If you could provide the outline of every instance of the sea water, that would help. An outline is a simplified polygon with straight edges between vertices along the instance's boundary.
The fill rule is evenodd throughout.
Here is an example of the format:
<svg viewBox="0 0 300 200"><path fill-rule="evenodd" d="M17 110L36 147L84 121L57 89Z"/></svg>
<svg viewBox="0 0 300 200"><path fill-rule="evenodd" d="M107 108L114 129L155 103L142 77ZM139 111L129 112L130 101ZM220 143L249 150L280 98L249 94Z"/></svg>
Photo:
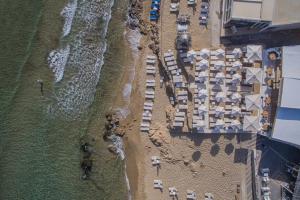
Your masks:
<svg viewBox="0 0 300 200"><path fill-rule="evenodd" d="M16 20L24 20L19 31L33 30L32 37L28 36L29 45L24 50L24 64L19 63L17 70L11 71L14 82L4 83L5 78L1 80L1 95L11 96L7 98L0 98L6 107L1 107L0 172L0 199L10 200L21 199L31 200L48 199L61 199L65 200L82 199L127 199L128 195L124 170L123 151L118 158L113 156L106 149L106 144L102 139L105 115L112 105L112 99L116 97L115 91L120 86L119 79L124 69L123 63L124 39L123 33L128 1L120 0L116 1L110 0L72 0L61 3L36 1L39 6L33 5L29 7L33 1L25 2L20 12L26 11L39 19L26 27L27 18L20 18ZM80 150L80 142L81 138L88 138L93 148L93 166L90 180L81 180L80 162L83 156ZM49 36L51 31L59 31L58 40ZM1 65L1 77L7 77L5 68L10 66ZM42 95L37 80L43 80L44 95ZM59 30L52 23L60 23L59 16L62 15L62 23ZM6 16L0 15L4 19L16 16L11 13ZM15 49L11 55L17 52L20 47L16 45ZM115 141L116 145L122 145L122 142ZM13 11L17 3L11 5ZM56 9L53 14L50 9ZM111 10L113 10L113 16L111 19Z"/></svg>

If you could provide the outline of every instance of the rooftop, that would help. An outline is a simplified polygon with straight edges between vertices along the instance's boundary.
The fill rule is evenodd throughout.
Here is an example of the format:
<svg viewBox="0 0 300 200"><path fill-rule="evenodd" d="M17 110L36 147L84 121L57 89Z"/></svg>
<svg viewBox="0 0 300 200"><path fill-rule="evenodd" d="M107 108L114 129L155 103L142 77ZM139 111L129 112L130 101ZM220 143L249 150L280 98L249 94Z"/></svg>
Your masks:
<svg viewBox="0 0 300 200"><path fill-rule="evenodd" d="M272 25L290 24L295 23L300 23L300 1L298 0L275 0L275 3L273 15Z"/></svg>

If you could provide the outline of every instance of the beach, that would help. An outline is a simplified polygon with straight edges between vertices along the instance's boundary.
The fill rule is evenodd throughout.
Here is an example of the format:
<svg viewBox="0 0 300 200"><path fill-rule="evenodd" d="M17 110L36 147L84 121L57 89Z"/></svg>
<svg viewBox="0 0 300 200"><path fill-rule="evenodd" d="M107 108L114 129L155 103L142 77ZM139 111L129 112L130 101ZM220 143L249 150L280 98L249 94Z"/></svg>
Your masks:
<svg viewBox="0 0 300 200"><path fill-rule="evenodd" d="M178 191L178 199L185 199L187 190L192 190L196 192L198 198L204 198L204 193L212 193L215 199L229 200L236 199L247 199L252 192L249 180L250 164L249 165L250 154L237 153L253 146L255 142L255 138L243 140L236 134L223 135L215 134L194 134L186 132L172 134L168 128L166 113L166 108L170 108L170 103L164 86L160 88L160 77L157 73L155 77L156 83L155 90L155 94L150 131L159 131L159 138L161 145L155 145L150 139L147 133L142 133L140 130L141 119L143 108L146 81L146 66L145 62L147 55L153 55L152 51L147 46L152 42L148 35L142 37L139 63L136 68L136 74L133 82L130 103L130 114L123 122L127 129L124 139L125 143L127 171L133 199L169 199L168 187L176 187ZM211 2L211 16L207 28L199 25L198 13L200 9L200 2L195 9L187 6L186 2L180 1L180 14L190 14L190 30L192 41L192 49L200 50L203 48L215 48L219 47L220 19L218 12L220 1L216 0ZM161 3L160 19L157 23L159 28L160 54L160 59L162 59L162 55L170 49L176 52L175 48L176 30L176 15L169 12L170 1L168 0ZM143 2L143 18L146 22L149 16L150 6L150 2ZM160 156L161 161L160 168L153 166L151 162L151 156ZM153 188L153 182L156 178L163 181L163 191Z"/></svg>

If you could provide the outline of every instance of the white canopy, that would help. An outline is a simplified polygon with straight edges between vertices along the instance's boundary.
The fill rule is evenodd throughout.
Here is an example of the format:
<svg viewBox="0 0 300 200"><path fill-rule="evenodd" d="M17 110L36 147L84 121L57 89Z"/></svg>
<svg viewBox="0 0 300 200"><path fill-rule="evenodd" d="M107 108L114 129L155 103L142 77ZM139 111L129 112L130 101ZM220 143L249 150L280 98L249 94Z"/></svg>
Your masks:
<svg viewBox="0 0 300 200"><path fill-rule="evenodd" d="M257 83L261 83L262 79L262 72L261 68L247 67L246 74L246 83L250 84Z"/></svg>
<svg viewBox="0 0 300 200"><path fill-rule="evenodd" d="M225 51L222 49L217 49L216 52L216 56L219 58L224 58L225 56Z"/></svg>
<svg viewBox="0 0 300 200"><path fill-rule="evenodd" d="M196 57L196 51L192 50L191 50L187 52L187 57L191 59L189 60L194 60Z"/></svg>
<svg viewBox="0 0 300 200"><path fill-rule="evenodd" d="M224 107L220 106L217 106L215 110L216 111L216 115L219 116L224 114L225 112L225 111Z"/></svg>
<svg viewBox="0 0 300 200"><path fill-rule="evenodd" d="M257 110L261 108L261 99L259 94L254 94L256 95L246 95L245 97L246 109L249 110Z"/></svg>
<svg viewBox="0 0 300 200"><path fill-rule="evenodd" d="M230 125L231 128L235 130L238 129L242 128L241 127L241 124L239 120L233 120Z"/></svg>
<svg viewBox="0 0 300 200"><path fill-rule="evenodd" d="M242 50L239 48L234 48L234 50L232 52L235 58L241 58L242 54Z"/></svg>
<svg viewBox="0 0 300 200"><path fill-rule="evenodd" d="M262 60L262 46L260 45L247 45L247 51L246 56L250 62L258 61Z"/></svg>
<svg viewBox="0 0 300 200"><path fill-rule="evenodd" d="M232 68L234 71L241 69L242 65L242 63L238 60L234 62L233 61Z"/></svg>
<svg viewBox="0 0 300 200"><path fill-rule="evenodd" d="M260 128L259 118L256 116L247 116L247 114L244 118L243 125L243 129L244 131L256 133L261 127Z"/></svg>
<svg viewBox="0 0 300 200"><path fill-rule="evenodd" d="M215 97L217 102L219 102L224 101L225 97L225 96L224 92L219 92L215 95L217 96Z"/></svg>
<svg viewBox="0 0 300 200"><path fill-rule="evenodd" d="M223 72L219 72L217 73L215 78L220 80L221 78L221 80L225 78L225 74Z"/></svg>
<svg viewBox="0 0 300 200"><path fill-rule="evenodd" d="M197 63L197 67L198 66L203 70L207 69L209 65L209 64L208 60L204 59L201 60L201 61Z"/></svg>
<svg viewBox="0 0 300 200"><path fill-rule="evenodd" d="M218 70L222 70L224 67L225 66L225 62L220 60L216 61L216 63L214 65L214 67Z"/></svg>
<svg viewBox="0 0 300 200"><path fill-rule="evenodd" d="M236 102L241 100L241 96L238 92L234 92L231 96L232 101Z"/></svg>
<svg viewBox="0 0 300 200"><path fill-rule="evenodd" d="M201 89L198 94L199 99L200 98L204 98L208 96L208 91L205 89Z"/></svg>
<svg viewBox="0 0 300 200"><path fill-rule="evenodd" d="M233 84L237 84L240 83L241 79L242 78L240 74L237 73L233 75L232 78L232 82Z"/></svg>
<svg viewBox="0 0 300 200"><path fill-rule="evenodd" d="M210 54L210 50L209 50L205 48L200 51L200 56L205 59L207 59L208 58Z"/></svg>
<svg viewBox="0 0 300 200"><path fill-rule="evenodd" d="M207 112L207 107L203 104L201 104L198 108L198 112L199 114L203 114L203 113Z"/></svg>
<svg viewBox="0 0 300 200"><path fill-rule="evenodd" d="M231 115L236 116L240 115L241 111L241 108L237 106L233 106L231 111Z"/></svg>
<svg viewBox="0 0 300 200"><path fill-rule="evenodd" d="M223 128L225 124L224 120L220 119L217 119L215 126L217 129L222 129Z"/></svg>

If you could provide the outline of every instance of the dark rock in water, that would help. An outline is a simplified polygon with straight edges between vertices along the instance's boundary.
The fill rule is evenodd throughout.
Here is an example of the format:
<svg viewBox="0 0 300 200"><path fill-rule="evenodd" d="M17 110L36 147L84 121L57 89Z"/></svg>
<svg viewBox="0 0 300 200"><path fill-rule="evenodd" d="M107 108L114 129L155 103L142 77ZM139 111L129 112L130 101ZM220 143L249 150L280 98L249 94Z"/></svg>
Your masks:
<svg viewBox="0 0 300 200"><path fill-rule="evenodd" d="M81 150L84 152L88 152L89 150L89 145L86 141L82 146L81 144Z"/></svg>
<svg viewBox="0 0 300 200"><path fill-rule="evenodd" d="M117 155L118 154L117 149L114 145L110 144L111 145L108 145L107 149L112 153Z"/></svg>

